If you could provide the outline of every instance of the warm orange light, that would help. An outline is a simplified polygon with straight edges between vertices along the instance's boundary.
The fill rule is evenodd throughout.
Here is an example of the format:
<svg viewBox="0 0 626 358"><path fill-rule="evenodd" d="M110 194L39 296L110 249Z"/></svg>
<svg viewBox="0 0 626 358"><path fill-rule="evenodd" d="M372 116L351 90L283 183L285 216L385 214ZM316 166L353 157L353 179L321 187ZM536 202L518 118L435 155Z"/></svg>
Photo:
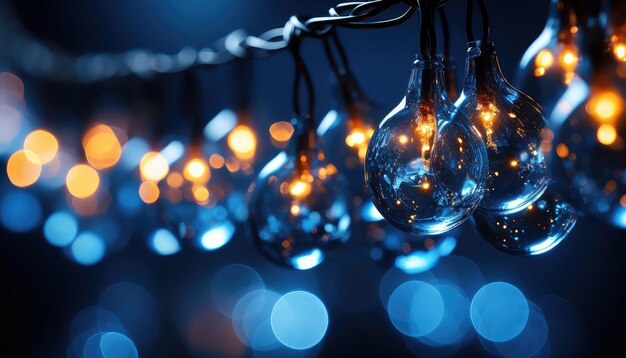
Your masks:
<svg viewBox="0 0 626 358"><path fill-rule="evenodd" d="M408 143L408 137L405 135L400 135L398 138L398 142L401 144L405 144Z"/></svg>
<svg viewBox="0 0 626 358"><path fill-rule="evenodd" d="M610 145L614 143L617 138L617 133L615 128L611 125L607 124L603 124L598 128L597 133L597 138L600 143L606 145Z"/></svg>
<svg viewBox="0 0 626 358"><path fill-rule="evenodd" d="M224 157L217 153L213 153L209 158L209 163L212 167L216 169L220 169L224 166L225 162Z"/></svg>
<svg viewBox="0 0 626 358"><path fill-rule="evenodd" d="M194 185L192 189L193 196L197 203L202 204L206 203L208 200L210 195L208 190L205 186L201 185Z"/></svg>
<svg viewBox="0 0 626 358"><path fill-rule="evenodd" d="M623 62L626 62L626 44L619 42L613 44L613 55L614 53L616 59Z"/></svg>
<svg viewBox="0 0 626 358"><path fill-rule="evenodd" d="M12 184L18 187L26 187L35 183L40 177L42 169L42 165L39 157L30 151L24 150L19 150L12 154L7 163L7 175Z"/></svg>
<svg viewBox="0 0 626 358"><path fill-rule="evenodd" d="M94 194L98 189L100 182L99 175L95 169L85 164L77 164L68 171L66 178L66 186L71 195L78 198L86 198Z"/></svg>
<svg viewBox="0 0 626 358"><path fill-rule="evenodd" d="M352 148L356 149L358 157L362 161L364 160L368 145L371 138L373 134L374 130L370 128L354 128L346 137L345 141L348 146Z"/></svg>
<svg viewBox="0 0 626 358"><path fill-rule="evenodd" d="M228 170L229 171L233 173L238 171L241 169L241 165L237 159L230 157L226 162L226 167Z"/></svg>
<svg viewBox="0 0 626 358"><path fill-rule="evenodd" d="M250 160L254 157L256 148L256 137L252 129L247 126L243 125L239 125L232 130L228 136L227 141L230 149L232 150L236 157L242 160Z"/></svg>
<svg viewBox="0 0 626 358"><path fill-rule="evenodd" d="M157 201L160 195L160 191L158 185L151 181L144 181L139 188L139 195L142 201L147 204L151 204Z"/></svg>
<svg viewBox="0 0 626 358"><path fill-rule="evenodd" d="M590 114L600 122L608 122L612 121L622 113L624 105L621 96L617 93L613 91L603 91L592 96L586 107L587 112Z"/></svg>
<svg viewBox="0 0 626 358"><path fill-rule="evenodd" d="M210 171L208 165L203 160L195 158L189 161L185 166L183 174L185 178L191 182L195 183L202 184L206 183L210 178Z"/></svg>
<svg viewBox="0 0 626 358"><path fill-rule="evenodd" d="M563 143L559 143L557 146L556 151L557 155L561 158L566 158L569 154L569 148Z"/></svg>
<svg viewBox="0 0 626 358"><path fill-rule="evenodd" d="M541 51L540 51L536 57L535 60L535 64L537 68L550 68L554 61L554 59L553 55L549 50L545 49Z"/></svg>
<svg viewBox="0 0 626 358"><path fill-rule="evenodd" d="M152 151L145 154L142 158L140 162L140 170L141 176L144 180L148 180L157 182L164 178L168 174L169 170L169 164L165 158L158 152Z"/></svg>
<svg viewBox="0 0 626 358"><path fill-rule="evenodd" d="M576 52L571 48L565 48L561 53L559 57L559 62L561 66L566 72L570 72L574 70L576 68L578 61L578 57Z"/></svg>
<svg viewBox="0 0 626 358"><path fill-rule="evenodd" d="M294 132L294 127L288 122L284 121L280 121L272 124L269 129L270 134L273 139L279 142L284 142L289 141Z"/></svg>
<svg viewBox="0 0 626 358"><path fill-rule="evenodd" d="M293 203L290 208L290 212L293 216L297 216L301 213L301 209L299 204L295 203Z"/></svg>
<svg viewBox="0 0 626 358"><path fill-rule="evenodd" d="M58 150L58 142L54 135L47 131L43 130L35 130L26 137L24 143L24 149L31 152L37 156L42 164L48 163L54 159Z"/></svg>
<svg viewBox="0 0 626 358"><path fill-rule="evenodd" d="M289 184L289 192L291 196L297 199L301 199L307 197L311 192L312 188L310 183L302 180L296 180Z"/></svg>
<svg viewBox="0 0 626 358"><path fill-rule="evenodd" d="M82 143L87 160L94 168L101 169L105 169L114 166L120 159L122 151L122 147L117 136L111 127L103 124L98 124L86 132L83 138Z"/></svg>
<svg viewBox="0 0 626 358"><path fill-rule="evenodd" d="M486 135L486 144L488 148L496 149L497 147L496 143L493 140L494 129L497 116L500 111L493 103L489 102L485 102L483 103L479 102L477 108L478 113L479 111L479 116ZM512 117L509 115L512 118L516 118L516 116Z"/></svg>
<svg viewBox="0 0 626 358"><path fill-rule="evenodd" d="M174 172L173 172L168 175L166 180L168 185L173 188L178 188L183 185L183 176L178 173Z"/></svg>

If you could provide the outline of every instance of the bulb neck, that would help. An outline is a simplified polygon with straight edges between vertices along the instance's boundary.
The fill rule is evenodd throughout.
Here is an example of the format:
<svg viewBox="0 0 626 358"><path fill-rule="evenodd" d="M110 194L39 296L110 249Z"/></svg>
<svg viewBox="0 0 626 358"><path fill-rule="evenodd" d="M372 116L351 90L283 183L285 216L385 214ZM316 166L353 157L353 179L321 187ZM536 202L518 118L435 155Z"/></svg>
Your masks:
<svg viewBox="0 0 626 358"><path fill-rule="evenodd" d="M490 92L492 88L500 86L504 84L510 86L503 75L496 52L494 44L490 42L475 41L468 44L468 49L463 88L463 92L470 92L474 90L479 93L482 92Z"/></svg>
<svg viewBox="0 0 626 358"><path fill-rule="evenodd" d="M359 104L370 103L370 102L353 75L349 72L334 76L334 87L338 104L339 107L345 108L350 118L359 118L361 113L361 108L359 108Z"/></svg>
<svg viewBox="0 0 626 358"><path fill-rule="evenodd" d="M406 106L411 107L423 102L427 102L436 104L441 103L447 105L450 101L447 95L445 87L445 81L443 71L443 66L441 58L437 57L425 57L417 55L412 68L408 89L406 95Z"/></svg>
<svg viewBox="0 0 626 358"><path fill-rule="evenodd" d="M312 121L306 119L292 120L292 123L294 127L294 133L290 152L296 155L295 165L295 169L299 174L310 170L312 160L315 155L315 152L321 147L317 145L318 138L314 127L311 123Z"/></svg>
<svg viewBox="0 0 626 358"><path fill-rule="evenodd" d="M570 40L573 38L571 29L576 25L576 20L575 13L570 0L551 0L548 19L545 28L545 30L556 32L561 40Z"/></svg>

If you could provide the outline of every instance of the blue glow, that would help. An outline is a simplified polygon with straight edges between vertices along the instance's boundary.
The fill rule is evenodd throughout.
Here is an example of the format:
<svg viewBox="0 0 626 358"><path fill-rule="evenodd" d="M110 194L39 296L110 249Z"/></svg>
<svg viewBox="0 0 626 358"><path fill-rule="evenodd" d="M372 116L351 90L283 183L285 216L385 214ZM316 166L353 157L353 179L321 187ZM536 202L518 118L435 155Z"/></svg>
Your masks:
<svg viewBox="0 0 626 358"><path fill-rule="evenodd" d="M438 251L434 250L426 250L424 251L416 251L412 253L406 255L398 256L395 260L395 266L408 274L414 274L426 271L430 269L435 266L439 259Z"/></svg>
<svg viewBox="0 0 626 358"><path fill-rule="evenodd" d="M443 257L448 256L453 252L456 247L457 241L454 237L448 236L441 240L437 246L437 250L440 256Z"/></svg>
<svg viewBox="0 0 626 358"><path fill-rule="evenodd" d="M472 300L470 311L471 320L474 327L481 336L493 342L502 342L510 340L519 335L523 330L528 320L529 312L529 305L523 293L516 287L508 283L502 282L493 282L482 287L476 294Z"/></svg>
<svg viewBox="0 0 626 358"><path fill-rule="evenodd" d="M124 168L129 170L137 167L140 163L141 159L146 152L150 151L150 147L148 143L145 139L139 137L135 137L131 139L124 145L122 155L120 159L120 163Z"/></svg>
<svg viewBox="0 0 626 358"><path fill-rule="evenodd" d="M227 109L223 109L211 120L208 123L204 129L204 136L208 139L212 141L218 141L228 134L232 129L234 129L237 123L237 117L234 111Z"/></svg>
<svg viewBox="0 0 626 358"><path fill-rule="evenodd" d="M554 107L554 109L550 115L550 124L556 128L559 128L573 111L586 99L589 92L589 86L585 81L576 75Z"/></svg>
<svg viewBox="0 0 626 358"><path fill-rule="evenodd" d="M320 122L318 126L316 131L318 136L323 137L327 131L333 127L337 122L338 114L336 110L330 110L324 117Z"/></svg>
<svg viewBox="0 0 626 358"><path fill-rule="evenodd" d="M442 297L438 290L431 284L421 281L408 281L397 287L391 295L387 305L387 309L389 317L396 329L407 336L418 337L426 335L432 332L438 327L442 320L444 312L444 305Z"/></svg>
<svg viewBox="0 0 626 358"><path fill-rule="evenodd" d="M326 309L322 301L314 295L305 291L293 291L282 296L275 304L271 314L271 324L273 332L279 341L284 345L290 348L300 350L311 348L320 342L326 333L329 321L328 314Z"/></svg>
<svg viewBox="0 0 626 358"><path fill-rule="evenodd" d="M438 285L437 288L442 297L444 304L444 313L440 324L434 331L422 337L417 338L422 342L431 346L443 346L457 343L468 337L471 330L471 324L469 314L470 301L462 291L457 287L451 284Z"/></svg>
<svg viewBox="0 0 626 358"><path fill-rule="evenodd" d="M383 217L378 210L371 201L368 200L367 202L362 205L361 210L361 217L364 221L369 222L376 222L380 221L384 219Z"/></svg>
<svg viewBox="0 0 626 358"><path fill-rule="evenodd" d="M78 223L74 215L66 211L59 211L49 216L44 225L44 236L51 245L61 247L69 245L73 241L77 234L78 230Z"/></svg>
<svg viewBox="0 0 626 358"><path fill-rule="evenodd" d="M127 358L133 358L138 357L138 353L134 343L126 336L117 332L109 332L102 335L100 339L100 347L103 358L118 358L122 357Z"/></svg>
<svg viewBox="0 0 626 358"><path fill-rule="evenodd" d="M171 255L176 253L180 251L180 245L176 237L169 230L161 228L155 231L151 237L150 241L150 245L153 250L157 253L161 255Z"/></svg>
<svg viewBox="0 0 626 358"><path fill-rule="evenodd" d="M182 142L175 140L170 142L167 146L160 151L160 153L167 161L170 165L180 159L184 154L185 148Z"/></svg>
<svg viewBox="0 0 626 358"><path fill-rule="evenodd" d="M136 184L127 184L120 188L117 194L117 200L120 208L125 212L131 214L137 212L142 206L142 202L139 196Z"/></svg>
<svg viewBox="0 0 626 358"><path fill-rule="evenodd" d="M255 290L245 295L236 305L234 309L232 318L234 331L240 340L245 344L255 349L264 351L278 349L279 343L272 330L270 321L272 309L281 296L273 291L263 290Z"/></svg>
<svg viewBox="0 0 626 358"><path fill-rule="evenodd" d="M248 266L240 264L233 264L225 267L218 271L213 280L211 285L212 297L215 307L223 314L228 317L232 317L234 307L243 296L252 291L265 289L264 282L260 276L255 270Z"/></svg>
<svg viewBox="0 0 626 358"><path fill-rule="evenodd" d="M216 250L220 248L230 241L235 230L235 228L229 221L216 225L208 229L201 237L201 244L204 249L211 251Z"/></svg>
<svg viewBox="0 0 626 358"><path fill-rule="evenodd" d="M531 303L531 308L529 314L527 325L521 333L513 339L505 342L498 343L494 343L496 348L504 357L517 358L523 358L535 356L541 351L548 339L548 325L539 307Z"/></svg>
<svg viewBox="0 0 626 358"><path fill-rule="evenodd" d="M618 227L623 229L626 228L626 208L621 207L616 210L617 211L613 214L613 218L612 222Z"/></svg>
<svg viewBox="0 0 626 358"><path fill-rule="evenodd" d="M102 238L91 232L83 232L74 241L70 247L70 250L73 257L80 265L92 265L97 263L104 257L105 251L105 246Z"/></svg>
<svg viewBox="0 0 626 358"><path fill-rule="evenodd" d="M38 200L32 195L25 191L11 191L2 197L0 205L0 221L5 228L13 232L22 233L30 231L36 228L40 222L42 214L41 206Z"/></svg>
<svg viewBox="0 0 626 358"><path fill-rule="evenodd" d="M291 259L293 267L299 270L307 270L317 266L323 261L325 256L323 252L319 249L316 248L297 256Z"/></svg>

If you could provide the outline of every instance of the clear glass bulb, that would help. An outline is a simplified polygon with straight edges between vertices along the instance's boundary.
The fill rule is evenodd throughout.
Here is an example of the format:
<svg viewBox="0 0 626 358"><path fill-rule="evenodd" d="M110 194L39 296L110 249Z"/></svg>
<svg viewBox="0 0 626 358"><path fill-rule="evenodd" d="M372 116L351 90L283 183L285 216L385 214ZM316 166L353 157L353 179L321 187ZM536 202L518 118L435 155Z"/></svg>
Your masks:
<svg viewBox="0 0 626 358"><path fill-rule="evenodd" d="M322 138L322 145L328 160L335 165L342 174L353 186L354 196L353 201L355 212L359 213L359 209L362 205L366 205L370 202L364 179L364 164L367 147L374 132L377 123L385 114L384 110L378 105L367 98L351 75L343 75L335 79L335 90L337 101L336 108L330 110L320 122L316 130L317 135Z"/></svg>
<svg viewBox="0 0 626 358"><path fill-rule="evenodd" d="M491 245L504 252L516 255L537 255L550 251L560 243L569 233L575 225L577 217L575 209L562 199L557 193L545 192L541 197L521 211L510 214L499 214L477 211L473 215L472 222L479 232Z"/></svg>
<svg viewBox="0 0 626 358"><path fill-rule="evenodd" d="M577 45L578 28L574 12L568 1L560 0L552 0L548 19L543 31L525 52L521 60L517 71L516 84L520 90L528 95L541 104L547 114L550 116L558 101L573 80L581 57ZM551 128L556 126L560 123L550 124Z"/></svg>
<svg viewBox="0 0 626 358"><path fill-rule="evenodd" d="M329 252L347 241L350 235L351 213L351 195L347 182L333 164L328 162L313 128L305 124L298 124L289 148L280 153L263 168L250 188L249 217L251 236L256 246L261 253L278 264L302 270L313 268L321 263Z"/></svg>
<svg viewBox="0 0 626 358"><path fill-rule="evenodd" d="M414 64L406 96L401 102L381 123L374 133L368 148L365 166L368 189L373 202L384 218L402 230L417 234L439 234L458 226L476 209L484 194L487 163L485 147L477 130L469 125L467 118L451 103L445 92L441 59L419 57Z"/></svg>
<svg viewBox="0 0 626 358"><path fill-rule="evenodd" d="M594 215L620 228L626 228L626 161L626 83L607 73L595 76L589 96L578 108L571 113L562 127L560 135L557 139L556 152L557 156L570 188L576 207L584 212Z"/></svg>
<svg viewBox="0 0 626 358"><path fill-rule="evenodd" d="M487 188L479 209L508 213L523 209L543 194L548 184L546 160L540 149L547 122L540 106L529 97L512 87L502 74L493 43L482 43L478 41L469 44L465 77L462 92L456 104L459 109L468 115L473 126L479 129L488 152L489 170L487 177Z"/></svg>

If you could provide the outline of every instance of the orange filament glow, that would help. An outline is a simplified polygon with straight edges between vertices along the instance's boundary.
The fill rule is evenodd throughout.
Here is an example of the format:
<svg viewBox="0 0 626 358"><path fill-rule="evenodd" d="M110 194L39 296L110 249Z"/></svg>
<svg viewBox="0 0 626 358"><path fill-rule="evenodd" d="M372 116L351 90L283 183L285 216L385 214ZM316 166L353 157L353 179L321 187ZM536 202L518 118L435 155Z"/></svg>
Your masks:
<svg viewBox="0 0 626 358"><path fill-rule="evenodd" d="M345 141L348 146L352 148L356 149L358 157L362 162L365 158L365 156L370 139L374 132L374 130L370 128L355 128L347 135Z"/></svg>
<svg viewBox="0 0 626 358"><path fill-rule="evenodd" d="M486 142L487 147L493 149L497 149L497 146L493 140L495 121L499 112L499 110L492 102L484 103L479 102L477 109L486 137L487 141Z"/></svg>
<svg viewBox="0 0 626 358"><path fill-rule="evenodd" d="M626 44L619 42L615 43L614 43L612 47L613 53L616 59L622 62L626 62Z"/></svg>
<svg viewBox="0 0 626 358"><path fill-rule="evenodd" d="M66 178L66 185L68 190L71 195L77 198L86 198L94 194L98 189L100 182L100 177L96 170L85 164L77 164L68 171Z"/></svg>
<svg viewBox="0 0 626 358"><path fill-rule="evenodd" d="M617 93L613 91L604 91L594 95L589 101L586 107L587 112L590 114L600 122L610 122L614 120L622 113L624 105L621 96Z"/></svg>
<svg viewBox="0 0 626 358"><path fill-rule="evenodd" d="M186 179L193 183L203 184L207 182L210 178L210 171L208 165L203 160L199 159L192 159L185 166L183 174Z"/></svg>
<svg viewBox="0 0 626 358"><path fill-rule="evenodd" d="M140 162L140 170L141 176L144 180L148 180L157 182L164 178L168 174L169 170L169 164L165 158L158 152L152 151L145 154L142 158Z"/></svg>
<svg viewBox="0 0 626 358"><path fill-rule="evenodd" d="M58 149L58 142L54 135L44 130L35 130L26 137L24 143L24 149L32 153L38 157L41 164L46 164L53 160L56 156Z"/></svg>
<svg viewBox="0 0 626 358"><path fill-rule="evenodd" d="M147 204L151 204L157 201L160 195L160 191L158 185L151 181L145 181L140 185L139 190L139 195L142 201Z"/></svg>
<svg viewBox="0 0 626 358"><path fill-rule="evenodd" d="M401 135L399 136L398 137L398 141L399 143L404 145L404 144L408 143L408 137L405 135Z"/></svg>
<svg viewBox="0 0 626 358"><path fill-rule="evenodd" d="M233 152L238 159L243 160L250 160L254 157L256 148L256 137L252 129L247 126L243 125L239 125L232 130L228 136L227 140L229 147Z"/></svg>
<svg viewBox="0 0 626 358"><path fill-rule="evenodd" d="M87 160L95 169L105 169L114 166L120 159L122 152L122 146L117 136L111 127L103 124L98 124L86 132L82 140L82 144L84 149Z"/></svg>
<svg viewBox="0 0 626 358"><path fill-rule="evenodd" d="M35 183L40 177L42 169L42 165L39 157L35 154L27 150L18 150L8 159L7 166L7 175L12 184L18 187L26 187Z"/></svg>
<svg viewBox="0 0 626 358"><path fill-rule="evenodd" d="M293 216L297 216L301 213L301 209L299 204L295 203L293 203L290 208L290 212Z"/></svg>
<svg viewBox="0 0 626 358"><path fill-rule="evenodd" d="M559 57L559 63L563 69L567 72L573 72L576 67L579 59L575 50L570 47L564 49L561 53Z"/></svg>
<svg viewBox="0 0 626 358"><path fill-rule="evenodd" d="M606 145L610 145L614 143L616 141L617 137L617 133L615 128L611 125L607 124L603 124L598 128L597 133L597 138L600 143Z"/></svg>
<svg viewBox="0 0 626 358"><path fill-rule="evenodd" d="M535 76L539 77L545 74L547 68L551 67L554 61L554 57L550 51L545 49L541 51L537 55L535 59Z"/></svg>
<svg viewBox="0 0 626 358"><path fill-rule="evenodd" d="M273 139L279 142L285 142L289 141L294 132L294 127L288 122L284 121L280 121L272 124L269 129L270 134Z"/></svg>

